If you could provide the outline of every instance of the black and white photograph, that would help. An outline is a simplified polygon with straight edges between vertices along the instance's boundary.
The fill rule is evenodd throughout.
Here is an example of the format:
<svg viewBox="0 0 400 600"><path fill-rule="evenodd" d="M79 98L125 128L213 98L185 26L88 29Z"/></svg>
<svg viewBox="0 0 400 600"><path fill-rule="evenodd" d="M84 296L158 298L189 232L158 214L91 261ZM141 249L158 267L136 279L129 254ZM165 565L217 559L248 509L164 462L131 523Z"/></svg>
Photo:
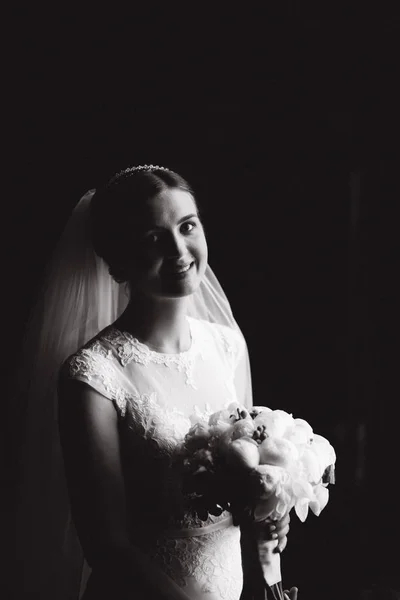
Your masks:
<svg viewBox="0 0 400 600"><path fill-rule="evenodd" d="M1 436L1 541L0 598L9 600L399 600L399 379L398 375L399 181L399 78L400 22L396 14L350 4L347 8L291 3L280 6L161 5L100 8L29 6L10 20L4 84L5 191L2 203L3 378L5 382Z"/></svg>

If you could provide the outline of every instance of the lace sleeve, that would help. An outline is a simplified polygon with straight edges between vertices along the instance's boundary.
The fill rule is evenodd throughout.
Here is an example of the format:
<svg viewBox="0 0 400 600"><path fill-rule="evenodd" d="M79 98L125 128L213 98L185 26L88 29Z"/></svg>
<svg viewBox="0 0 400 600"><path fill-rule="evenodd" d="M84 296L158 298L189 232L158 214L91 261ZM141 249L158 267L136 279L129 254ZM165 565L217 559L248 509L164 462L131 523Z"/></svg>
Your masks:
<svg viewBox="0 0 400 600"><path fill-rule="evenodd" d="M64 363L60 372L60 379L72 379L84 382L92 388L116 404L122 417L125 413L128 393L118 384L118 375L114 366L112 352L111 350L107 350L97 342L89 348L83 348L68 358Z"/></svg>

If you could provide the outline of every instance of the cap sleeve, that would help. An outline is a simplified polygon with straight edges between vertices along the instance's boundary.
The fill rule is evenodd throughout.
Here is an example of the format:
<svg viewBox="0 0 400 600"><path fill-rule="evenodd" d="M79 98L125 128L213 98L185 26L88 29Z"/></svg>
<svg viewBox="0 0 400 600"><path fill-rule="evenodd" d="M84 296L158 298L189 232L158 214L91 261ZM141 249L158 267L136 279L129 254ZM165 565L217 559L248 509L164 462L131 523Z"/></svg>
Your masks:
<svg viewBox="0 0 400 600"><path fill-rule="evenodd" d="M98 342L89 348L84 348L69 357L64 363L60 371L60 380L75 380L82 381L107 398L115 403L120 410L123 416L125 412L127 392L118 384L118 374L115 368L112 352L111 350L107 350Z"/></svg>

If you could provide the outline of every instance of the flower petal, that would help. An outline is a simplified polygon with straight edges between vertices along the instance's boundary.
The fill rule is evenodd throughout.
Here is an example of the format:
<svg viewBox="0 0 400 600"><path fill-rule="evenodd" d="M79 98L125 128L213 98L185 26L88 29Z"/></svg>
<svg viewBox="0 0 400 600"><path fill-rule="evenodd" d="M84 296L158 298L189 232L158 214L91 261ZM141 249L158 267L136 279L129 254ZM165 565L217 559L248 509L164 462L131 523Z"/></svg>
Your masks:
<svg viewBox="0 0 400 600"><path fill-rule="evenodd" d="M305 498L301 498L303 499L298 500L295 505L295 511L300 521L304 522L306 519L308 515L309 505L309 500Z"/></svg>
<svg viewBox="0 0 400 600"><path fill-rule="evenodd" d="M241 419L235 423L234 423L233 427L232 440L240 438L244 436L252 436L255 429L254 422L250 417L250 420L246 419Z"/></svg>
<svg viewBox="0 0 400 600"><path fill-rule="evenodd" d="M313 500L315 496L314 495L314 491L312 485L307 481L301 480L292 482L292 486L293 492L297 498L301 499L305 497L307 500Z"/></svg>
<svg viewBox="0 0 400 600"><path fill-rule="evenodd" d="M288 428L292 427L293 423L293 418L287 412L280 410L276 410L268 412L262 412L255 417L255 427L264 426L266 435L275 437L282 438Z"/></svg>
<svg viewBox="0 0 400 600"><path fill-rule="evenodd" d="M304 450L303 454L301 458L301 462L307 477L310 482L318 483L322 476L323 472L318 455L310 448L306 447Z"/></svg>
<svg viewBox="0 0 400 600"><path fill-rule="evenodd" d="M329 491L326 486L321 485L315 486L314 492L315 496L315 500L310 503L310 507L316 516L318 516L328 503L329 497Z"/></svg>
<svg viewBox="0 0 400 600"><path fill-rule="evenodd" d="M276 465L281 467L288 468L298 459L299 453L295 444L284 438L272 436L268 436L259 446L260 458L260 464L267 464Z"/></svg>

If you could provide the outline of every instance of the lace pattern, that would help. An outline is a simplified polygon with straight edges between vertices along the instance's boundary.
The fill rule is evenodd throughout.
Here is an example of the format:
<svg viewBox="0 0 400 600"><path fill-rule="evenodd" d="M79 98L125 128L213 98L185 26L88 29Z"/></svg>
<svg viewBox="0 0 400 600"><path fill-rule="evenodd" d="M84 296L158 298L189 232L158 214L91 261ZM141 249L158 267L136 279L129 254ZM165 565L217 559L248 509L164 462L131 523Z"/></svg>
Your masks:
<svg viewBox="0 0 400 600"><path fill-rule="evenodd" d="M110 396L115 402L121 412L121 416L125 416L127 402L132 396L122 387L118 383L118 377L112 362L112 354L110 350L107 351L97 340L91 348L84 348L70 358L68 362L69 376L72 378L82 378L89 383L94 383L94 380L98 380L101 385L100 391Z"/></svg>
<svg viewBox="0 0 400 600"><path fill-rule="evenodd" d="M237 527L232 526L228 528L213 532L206 535L175 539L165 537L158 539L155 548L145 548L151 557L176 583L182 587L189 585L191 581L195 581L203 594L212 593L217 598L223 600L239 600L243 581L241 564L240 541L240 532Z"/></svg>
<svg viewBox="0 0 400 600"><path fill-rule="evenodd" d="M147 367L151 363L162 365L169 368L175 368L179 371L185 373L185 383L196 389L198 389L193 379L193 369L194 365L193 346L189 351L177 354L173 354L159 353L151 350L144 344L140 342L128 332L121 332L114 328L103 338L116 348L117 353L122 365L126 366L132 361Z"/></svg>

